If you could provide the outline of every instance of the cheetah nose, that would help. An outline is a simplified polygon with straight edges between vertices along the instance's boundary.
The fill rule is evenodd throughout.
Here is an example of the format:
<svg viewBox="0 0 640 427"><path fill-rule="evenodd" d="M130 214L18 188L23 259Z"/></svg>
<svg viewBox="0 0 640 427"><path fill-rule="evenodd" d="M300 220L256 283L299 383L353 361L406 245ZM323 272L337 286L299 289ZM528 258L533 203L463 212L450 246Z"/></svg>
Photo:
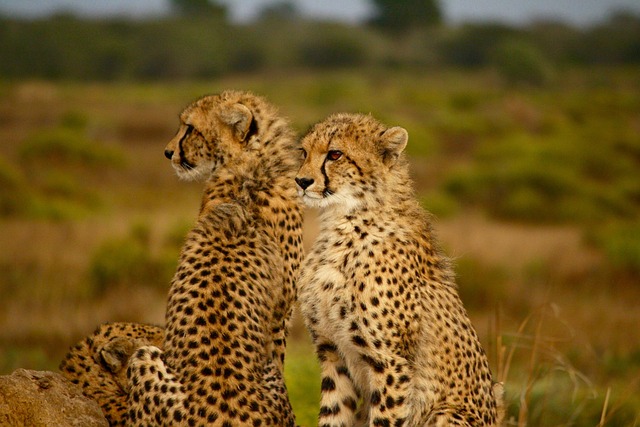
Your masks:
<svg viewBox="0 0 640 427"><path fill-rule="evenodd" d="M299 187L303 190L304 190L314 183L314 180L311 178L297 178L296 176L295 180Z"/></svg>
<svg viewBox="0 0 640 427"><path fill-rule="evenodd" d="M171 159L173 155L174 151L172 150L166 149L164 152L165 157L169 159Z"/></svg>

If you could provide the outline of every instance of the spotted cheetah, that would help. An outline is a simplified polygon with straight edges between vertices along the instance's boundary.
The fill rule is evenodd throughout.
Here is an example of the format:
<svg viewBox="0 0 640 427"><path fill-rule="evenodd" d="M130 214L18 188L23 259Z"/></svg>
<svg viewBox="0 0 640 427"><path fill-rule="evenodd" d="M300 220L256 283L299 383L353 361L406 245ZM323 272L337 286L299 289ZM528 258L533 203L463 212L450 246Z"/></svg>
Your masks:
<svg viewBox="0 0 640 427"><path fill-rule="evenodd" d="M187 237L168 296L165 333L162 350L154 346L144 346L134 352L128 364L130 425L294 425L295 420L287 395L283 377L283 369L287 324L296 296L295 280L302 257L302 216L294 180L299 164L298 143L288 124L265 99L246 92L226 91L218 95L207 96L193 102L180 115L181 126L164 151L179 176L186 179L205 179L206 183L197 223Z"/></svg>
<svg viewBox="0 0 640 427"><path fill-rule="evenodd" d="M84 394L98 402L110 426L125 426L128 409L127 399L128 393L128 383L126 375L128 358L134 350L144 345L162 345L164 331L161 327L145 324L117 322L100 325L93 333L72 347L60 365L60 370L65 377L82 388Z"/></svg>
<svg viewBox="0 0 640 427"><path fill-rule="evenodd" d="M299 192L307 206L320 208L320 229L318 237L303 264L298 284L300 306L321 364L321 406L318 425L329 426L495 426L501 423L502 385L493 383L487 358L458 295L451 264L438 248L432 232L430 216L416 202L409 175L408 161L403 153L409 134L401 127L386 127L369 115L334 114L313 127L301 141L305 160L296 177Z"/></svg>
<svg viewBox="0 0 640 427"><path fill-rule="evenodd" d="M294 281L302 256L302 218L293 178L299 165L295 138L288 124L265 99L248 93L229 91L195 101L180 114L181 126L165 151L179 177L189 180L207 180L197 224L188 237L170 292L167 310L167 337L161 328L147 325L117 324L118 328L104 326L72 348L61 365L62 372L75 383L83 385L85 394L99 401L111 425L166 425L217 424L293 425L294 419L283 378L283 366L287 323L296 294Z"/></svg>

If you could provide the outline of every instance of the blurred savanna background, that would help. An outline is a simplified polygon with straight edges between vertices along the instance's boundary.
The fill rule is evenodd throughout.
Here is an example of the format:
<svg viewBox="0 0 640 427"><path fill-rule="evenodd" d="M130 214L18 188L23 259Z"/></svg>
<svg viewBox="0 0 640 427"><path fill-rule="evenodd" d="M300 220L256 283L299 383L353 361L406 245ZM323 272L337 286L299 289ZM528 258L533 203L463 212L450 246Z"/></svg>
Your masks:
<svg viewBox="0 0 640 427"><path fill-rule="evenodd" d="M411 136L408 149L417 192L424 207L436 215L435 229L447 254L454 259L462 298L487 351L495 378L506 383L509 426L640 426L640 3L634 0L564 1L423 0L267 1L150 0L133 2L32 1L6 0L0 4L0 375L18 368L55 370L69 347L106 320L163 323L166 294L184 236L196 218L202 184L178 181L162 151L177 128L179 111L196 97L230 88L252 90L269 98L302 134L313 123L336 111L368 112L386 123L405 127ZM315 355L298 316L291 329L286 366L287 382L299 424L315 425L320 384ZM316 234L315 212L308 212L305 239L309 245Z"/></svg>

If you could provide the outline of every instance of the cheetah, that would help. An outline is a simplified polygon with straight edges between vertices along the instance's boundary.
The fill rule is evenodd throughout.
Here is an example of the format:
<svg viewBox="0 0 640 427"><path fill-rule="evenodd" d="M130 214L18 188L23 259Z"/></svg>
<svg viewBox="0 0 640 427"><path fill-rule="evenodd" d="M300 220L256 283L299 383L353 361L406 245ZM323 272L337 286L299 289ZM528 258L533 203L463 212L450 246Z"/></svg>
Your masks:
<svg viewBox="0 0 640 427"><path fill-rule="evenodd" d="M128 410L127 398L128 394L127 367L127 362L130 355L136 349L144 345L162 346L164 330L158 326L146 324L115 322L102 324L89 336L83 339L71 348L61 363L59 368L62 374L75 384L79 385L85 395L97 401L101 408L110 426L125 426Z"/></svg>
<svg viewBox="0 0 640 427"><path fill-rule="evenodd" d="M134 352L128 362L129 398L129 425L265 425L292 426L295 422L283 378L283 369L287 327L296 296L295 280L302 258L302 212L294 180L299 165L298 142L288 123L266 99L246 92L226 91L196 100L181 113L179 130L164 152L180 178L206 181L197 223L188 235L169 291L164 338L161 349L156 346L143 346Z"/></svg>
<svg viewBox="0 0 640 427"><path fill-rule="evenodd" d="M302 256L301 242L302 218L293 178L299 165L294 136L287 123L267 101L249 93L229 91L199 99L182 112L180 129L164 151L179 177L188 180L207 180L198 220L188 239L171 289L167 311L167 329L174 335L165 342L164 329L156 326L131 323L105 324L72 348L59 367L72 382L82 386L85 394L99 402L111 426L131 425L130 412L140 425L144 423L135 408L148 399L154 402L154 420L142 407L142 412L149 423L161 425L239 423L248 423L247 413L256 425L292 425L294 420L282 374L287 324L296 295L295 279ZM151 372L166 372L169 382L161 383L164 378L153 378L151 384L158 385L160 390L139 390L140 380ZM128 358L144 345L135 362L136 368L127 374ZM178 400L184 407L170 408ZM166 346L171 351L164 354L159 350ZM234 391L233 384L237 384L240 394ZM145 367L143 361L157 366Z"/></svg>
<svg viewBox="0 0 640 427"><path fill-rule="evenodd" d="M403 152L408 140L408 132L400 127L386 127L369 115L338 113L314 125L302 140L304 162L295 179L305 204L319 209L320 232L302 265L299 283L299 302L306 325L312 337L321 367L321 394L319 426L498 426L501 422L502 384L493 383L487 358L459 297L450 263L438 247L432 231L429 214L422 209L414 196L407 159Z"/></svg>

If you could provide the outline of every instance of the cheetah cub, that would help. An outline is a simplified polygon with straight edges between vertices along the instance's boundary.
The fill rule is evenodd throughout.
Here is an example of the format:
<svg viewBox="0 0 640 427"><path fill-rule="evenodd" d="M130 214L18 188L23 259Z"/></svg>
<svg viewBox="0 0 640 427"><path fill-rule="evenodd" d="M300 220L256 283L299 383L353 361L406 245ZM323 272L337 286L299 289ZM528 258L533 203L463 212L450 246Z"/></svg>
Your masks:
<svg viewBox="0 0 640 427"><path fill-rule="evenodd" d="M59 368L66 377L83 388L84 394L98 401L111 426L176 426L211 425L293 426L295 422L283 377L287 325L296 295L295 281L302 256L302 215L294 180L299 164L297 140L288 123L266 99L247 92L225 91L219 94L206 96L191 103L180 115L180 128L164 151L179 177L186 180L205 180L205 188L197 222L187 237L168 296L165 328L133 323L115 323L103 325L72 348Z"/></svg>
<svg viewBox="0 0 640 427"><path fill-rule="evenodd" d="M302 257L302 220L300 202L296 192L294 177L299 165L297 140L287 121L263 98L246 92L226 91L219 94L202 97L191 104L181 113L179 130L167 146L165 154L181 178L206 180L197 222L187 236L168 295L163 347L144 346L135 351L128 362L127 376L130 386L128 397L130 426L294 426L295 420L288 397L283 375L287 325L296 296L295 280Z"/></svg>
<svg viewBox="0 0 640 427"><path fill-rule="evenodd" d="M403 153L409 137L406 130L399 127L387 128L370 116L344 113L333 115L314 126L301 142L305 159L296 177L299 192L307 206L320 208L320 233L302 267L299 283L299 299L305 322L312 336L321 366L322 390L319 426L498 426L502 417L502 384L493 384L487 359L457 292L454 275L447 259L440 251L432 233L429 216L416 201L409 176L408 162Z"/></svg>
<svg viewBox="0 0 640 427"><path fill-rule="evenodd" d="M164 329L153 325L127 322L102 323L91 335L84 338L71 348L59 366L61 373L73 383L81 387L84 395L96 401L100 406L110 427L127 426L128 395L127 363L130 355L139 347L147 345L161 346L164 338Z"/></svg>

